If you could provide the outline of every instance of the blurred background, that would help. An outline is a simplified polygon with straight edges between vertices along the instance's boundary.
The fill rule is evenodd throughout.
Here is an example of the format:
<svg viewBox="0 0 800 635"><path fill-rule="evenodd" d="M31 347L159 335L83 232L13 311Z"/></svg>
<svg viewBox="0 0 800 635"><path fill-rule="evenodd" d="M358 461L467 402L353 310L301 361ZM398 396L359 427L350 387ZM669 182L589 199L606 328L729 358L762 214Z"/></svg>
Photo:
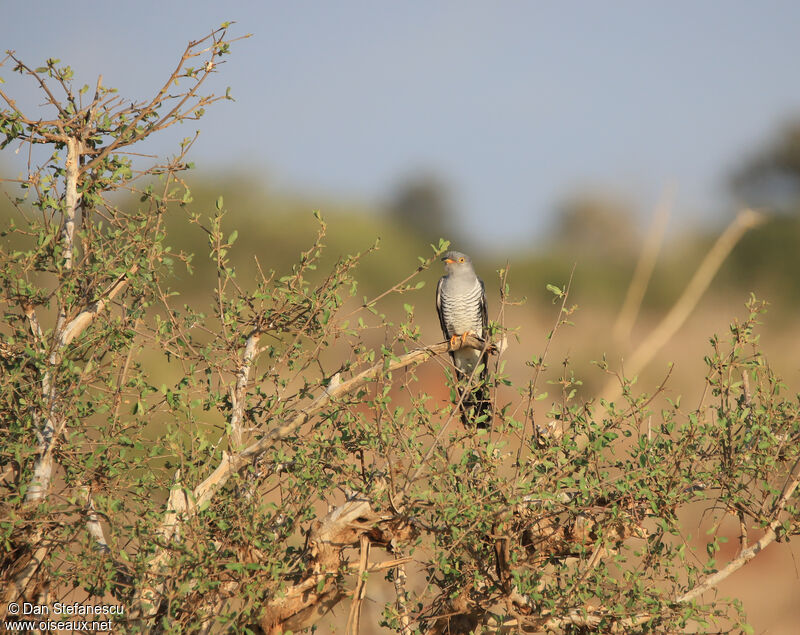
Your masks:
<svg viewBox="0 0 800 635"><path fill-rule="evenodd" d="M708 338L745 313L744 304L751 292L770 302L761 337L769 361L794 392L800 391L800 327L795 317L800 305L800 88L798 77L800 4L793 2L548 3L538 2L276 2L244 3L140 1L112 6L83 0L72 2L6 0L0 34L2 45L34 67L55 56L76 70L76 84L93 86L99 73L126 98L140 100L153 94L171 72L189 40L201 38L224 21L235 21L232 36L253 34L238 43L208 89L221 95L229 86L235 101L218 103L201 119L149 141L144 151L162 155L176 152L179 139L202 131L189 156L198 167L189 178L196 211L212 214L217 197L223 195L229 229L238 228L237 256L243 280L254 271L253 253L266 268L286 269L315 234L314 208L330 222L328 258L366 249L380 236L382 246L361 271L361 293L373 295L406 276L441 236L472 256L489 292L493 318L498 304L498 269L508 267L512 297L526 301L507 310L504 320L520 335L506 354L510 375L523 379L526 360L541 353L558 310L546 285L565 286L574 268L570 298L579 308L549 354L556 368L567 357L584 382L583 397L592 398L606 382L606 375L588 363L605 355L617 370L678 299L714 241L745 206L760 209L766 220L740 240L683 326L640 375L640 389L650 392L663 378L669 361L677 363L666 392L694 404L702 390ZM741 596L757 633L795 633L800 620L797 544L775 544L720 589ZM183 294L200 302L211 296L204 235L178 232L172 244L198 253L196 274L175 281ZM441 340L432 304L438 270L426 274L427 286L411 298L427 341ZM0 70L7 91L24 110L48 112L34 86L5 67ZM642 249L655 263L637 312L620 317ZM0 157L0 172L11 178L24 173L26 158L9 146Z"/></svg>

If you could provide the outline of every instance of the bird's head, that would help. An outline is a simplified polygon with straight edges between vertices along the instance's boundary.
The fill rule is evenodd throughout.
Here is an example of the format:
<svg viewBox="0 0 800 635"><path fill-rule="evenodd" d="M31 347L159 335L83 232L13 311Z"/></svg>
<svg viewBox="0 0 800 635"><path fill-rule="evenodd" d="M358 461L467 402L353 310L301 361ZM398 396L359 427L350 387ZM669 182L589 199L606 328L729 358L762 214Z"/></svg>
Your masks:
<svg viewBox="0 0 800 635"><path fill-rule="evenodd" d="M469 256L460 252L454 251L449 251L442 255L442 261L444 264L446 274L465 272L472 272L472 262Z"/></svg>

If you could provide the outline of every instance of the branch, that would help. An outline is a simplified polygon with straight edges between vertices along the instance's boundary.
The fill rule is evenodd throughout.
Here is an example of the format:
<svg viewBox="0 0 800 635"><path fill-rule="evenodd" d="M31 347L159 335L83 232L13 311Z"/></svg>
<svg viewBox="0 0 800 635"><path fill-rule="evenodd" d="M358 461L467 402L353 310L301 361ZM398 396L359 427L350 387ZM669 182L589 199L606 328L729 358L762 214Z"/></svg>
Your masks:
<svg viewBox="0 0 800 635"><path fill-rule="evenodd" d="M61 328L58 340L49 358L49 367L42 379L43 394L49 403L44 424L37 430L38 454L26 496L26 502L38 502L44 498L52 477L52 454L57 436L54 423L55 389L52 379L52 370L58 364L65 349L74 338L81 334L96 316L104 309L107 304L122 291L130 276L136 273L139 265L134 265L129 272L121 275L108 289L102 297L84 309L73 319Z"/></svg>
<svg viewBox="0 0 800 635"><path fill-rule="evenodd" d="M69 322L63 330L59 338L59 344L62 349L68 345L73 339L81 334L88 326L123 289L131 277L137 273L139 267L135 263L128 272L121 274L101 295L99 299L87 306L73 319Z"/></svg>
<svg viewBox="0 0 800 635"><path fill-rule="evenodd" d="M175 69L158 92L149 103L139 108L138 112L122 130L117 131L116 138L104 148L87 164L83 167L83 171L91 171L111 153L146 138L152 133L167 127L169 121L177 120L176 114L186 102L196 96L197 90L213 70L214 66L213 60L219 56L218 45L222 40L214 40L214 45L197 53L191 52L199 45L221 32L225 34L226 28L221 28L215 30L203 39L189 43ZM140 124L147 114L156 111L169 97L168 92L171 86L176 83L187 60L209 50L211 51L209 60L203 67L203 71L199 79L195 78L195 84L182 97L181 101L166 115L140 132L135 132L136 126ZM208 100L213 98L200 98ZM135 133L128 137L133 132Z"/></svg>
<svg viewBox="0 0 800 635"><path fill-rule="evenodd" d="M75 217L80 198L78 191L78 182L80 163L83 146L80 140L70 136L67 140L68 153L65 166L66 178L64 221L62 232L62 239L64 251L64 267L65 271L71 271L73 267L74 232L75 222Z"/></svg>
<svg viewBox="0 0 800 635"><path fill-rule="evenodd" d="M231 433L230 448L235 451L241 447L242 439L241 423L243 416L247 384L249 380L252 363L256 354L260 331L253 331L247 339L238 372L235 386L231 392L232 402L232 412L230 420ZM167 505L167 509L161 525L160 532L164 543L168 544L179 530L181 519L179 515L184 513L191 507L188 498L180 480L180 469L175 474ZM163 581L150 584L146 584L138 589L134 599L134 605L140 607L141 617L146 619L156 614L158 607L158 598L163 590ZM161 566L167 561L168 553L162 550L149 563L150 574L156 574Z"/></svg>
<svg viewBox="0 0 800 635"><path fill-rule="evenodd" d="M800 483L800 458L795 463L786 481L781 493L772 510L773 519L769 524L765 533L758 541L746 549L742 550L738 556L719 571L706 577L693 588L675 599L676 603L689 603L716 586L755 557L777 538L777 531L782 523L779 517ZM563 629L570 626L578 626L586 628L597 628L608 615L593 607L583 612L572 608L566 615L548 617L541 621L537 621L537 626L546 631ZM641 614L614 621L610 627L610 632L626 632L653 619L654 615ZM502 622L502 627L511 627L520 625L517 620Z"/></svg>
<svg viewBox="0 0 800 635"><path fill-rule="evenodd" d="M773 520L769 524L765 533L756 543L741 551L739 556L732 560L721 570L708 576L700 583L689 591L678 597L676 601L681 603L690 602L717 585L723 580L742 567L750 561L777 538L777 530L781 525L780 515L800 482L800 458L795 463L788 477L781 494L773 508L772 515Z"/></svg>
<svg viewBox="0 0 800 635"><path fill-rule="evenodd" d="M261 438L238 453L230 454L224 451L222 460L209 476L193 489L192 497L182 496L170 497L161 532L167 538L169 534L164 533L168 526L171 532L177 530L177 525L192 516L218 493L231 477L246 467L254 459L276 443L289 436L319 413L332 401L355 391L384 373L416 365L438 355L465 348L495 352L497 348L470 334L463 342L459 338L453 345L448 341L415 350L385 362L381 361L360 372L350 379L334 386L328 385L309 407L300 411L289 421L272 429ZM157 589L149 585L137 593L137 610L142 614L153 614L152 594ZM169 558L169 552L162 547L152 557L147 567L154 576ZM309 582L309 589L315 585Z"/></svg>
<svg viewBox="0 0 800 635"><path fill-rule="evenodd" d="M404 519L388 514L380 514L374 510L370 501L362 498L353 498L334 509L321 520L313 522L308 535L308 565L304 577L267 602L259 624L262 630L269 635L278 635L288 631L296 632L311 627L340 601L349 594L343 587L341 575L342 552L347 548L361 545L361 559L357 574L372 570L367 561L369 544L377 544L388 548L393 543L410 540L413 530ZM383 569L404 564L408 559L398 558L390 563L383 563L376 568ZM365 590L363 583L357 582L354 612L358 612L358 599ZM356 625L358 620L353 613L352 624Z"/></svg>
<svg viewBox="0 0 800 635"><path fill-rule="evenodd" d="M459 339L452 348L448 341L412 351L394 359L387 364L380 362L364 370L350 379L324 391L308 408L302 410L288 422L271 430L260 439L247 447L239 453L224 458L212 474L194 489L194 507L199 506L211 500L233 474L238 472L275 443L289 436L319 413L332 401L356 390L375 379L381 374L416 365L436 356L462 348L483 349L485 342L474 336L468 336L464 344ZM490 346L489 351L493 352L494 348Z"/></svg>
<svg viewBox="0 0 800 635"><path fill-rule="evenodd" d="M411 624L407 605L408 595L406 584L407 582L407 576L405 568L405 564L402 563L397 565L393 578L396 597L396 605L399 617L401 628L401 635L412 635ZM395 550L395 555L403 555L396 550Z"/></svg>
<svg viewBox="0 0 800 635"><path fill-rule="evenodd" d="M43 396L47 403L47 411L42 424L42 415L36 414L38 455L26 497L26 501L38 502L44 498L52 476L53 465L52 460L52 450L56 436L53 415L55 404L55 387L52 376L53 368L57 365L64 345L59 342L51 352L48 369L44 372L41 383ZM64 270L71 273L73 262L74 232L74 221L79 199L78 190L78 173L82 144L70 136L67 140L66 177L66 186L63 218L62 238L64 257ZM43 336L32 307L25 310L35 336L43 343ZM63 335L66 318L65 309L62 305L59 311L56 325L55 338ZM37 74L27 71L33 74L39 79Z"/></svg>
<svg viewBox="0 0 800 635"><path fill-rule="evenodd" d="M230 450L237 451L242 447L243 435L242 424L247 384L249 380L252 363L255 356L260 335L260 331L255 331L249 335L246 341L241 363L237 373L237 380L235 386L231 392L232 410L230 421L231 435Z"/></svg>
<svg viewBox="0 0 800 635"><path fill-rule="evenodd" d="M7 603L13 601L26 597L25 592L30 582L49 552L49 546L39 545L34 552L29 560L24 567L14 579L13 583L8 586L4 594L2 606L0 606L0 615L4 615L7 608ZM36 531L41 534L41 529ZM40 539L39 534L35 537Z"/></svg>
<svg viewBox="0 0 800 635"><path fill-rule="evenodd" d="M104 552L109 552L110 550L101 524L99 515L97 513L88 487L83 487L82 490L86 500L86 526L89 533L96 541L98 549Z"/></svg>

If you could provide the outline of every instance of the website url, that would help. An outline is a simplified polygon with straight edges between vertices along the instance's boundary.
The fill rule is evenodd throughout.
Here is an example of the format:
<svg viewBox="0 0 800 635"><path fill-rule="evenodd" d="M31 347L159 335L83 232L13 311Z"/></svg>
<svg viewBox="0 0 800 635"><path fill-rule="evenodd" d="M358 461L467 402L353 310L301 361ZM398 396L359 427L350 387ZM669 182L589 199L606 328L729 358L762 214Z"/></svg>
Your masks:
<svg viewBox="0 0 800 635"><path fill-rule="evenodd" d="M19 621L4 621L5 631L105 631L110 632L112 629L113 621L65 621L45 620L35 621L21 620Z"/></svg>

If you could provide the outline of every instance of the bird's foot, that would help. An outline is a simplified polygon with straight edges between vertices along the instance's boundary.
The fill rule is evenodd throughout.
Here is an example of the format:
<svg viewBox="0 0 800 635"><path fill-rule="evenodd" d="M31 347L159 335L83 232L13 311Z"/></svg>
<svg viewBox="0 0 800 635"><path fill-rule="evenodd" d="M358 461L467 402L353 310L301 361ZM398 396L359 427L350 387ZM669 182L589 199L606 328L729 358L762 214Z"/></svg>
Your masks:
<svg viewBox="0 0 800 635"><path fill-rule="evenodd" d="M462 348L465 346L467 339L471 336L476 338L481 339L475 331L467 331L461 334L456 334L449 338L450 349Z"/></svg>

